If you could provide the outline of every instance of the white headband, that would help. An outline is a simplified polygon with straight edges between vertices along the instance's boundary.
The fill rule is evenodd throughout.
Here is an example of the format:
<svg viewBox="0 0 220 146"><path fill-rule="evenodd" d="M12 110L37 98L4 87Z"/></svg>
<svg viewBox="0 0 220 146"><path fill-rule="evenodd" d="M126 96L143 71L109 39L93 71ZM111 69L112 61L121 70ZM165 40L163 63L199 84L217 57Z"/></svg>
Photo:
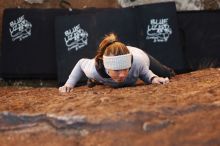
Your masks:
<svg viewBox="0 0 220 146"><path fill-rule="evenodd" d="M127 69L131 67L131 60L132 56L130 52L129 54L114 56L105 56L104 54L103 59L104 66L106 69L117 70Z"/></svg>

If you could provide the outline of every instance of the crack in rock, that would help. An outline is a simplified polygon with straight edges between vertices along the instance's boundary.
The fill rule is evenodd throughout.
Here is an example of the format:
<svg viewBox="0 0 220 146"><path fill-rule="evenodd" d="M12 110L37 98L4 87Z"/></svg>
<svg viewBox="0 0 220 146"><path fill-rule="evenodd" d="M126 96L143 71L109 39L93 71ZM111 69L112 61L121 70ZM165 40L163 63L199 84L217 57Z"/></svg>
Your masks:
<svg viewBox="0 0 220 146"><path fill-rule="evenodd" d="M156 113L155 116L155 112L143 112L137 111L131 114L126 115L129 120L124 120L113 121L109 120L98 123L92 123L86 120L85 116L76 115L74 116L59 116L50 114L28 115L17 115L13 113L8 112L4 112L0 113L0 132L5 132L9 131L22 130L36 126L39 126L40 123L46 123L54 128L59 131L74 130L81 135L86 135L91 132L102 130L108 130L112 131L117 130L136 130L148 132L152 132L161 130L169 126L174 124L174 121L169 119L175 116L181 116L195 112L219 109L219 105L214 103L210 104L193 105L185 107L175 109L171 107L164 107L159 110L159 114L164 116L169 120L160 120ZM156 120L158 122L150 122ZM142 128L139 126L142 125Z"/></svg>

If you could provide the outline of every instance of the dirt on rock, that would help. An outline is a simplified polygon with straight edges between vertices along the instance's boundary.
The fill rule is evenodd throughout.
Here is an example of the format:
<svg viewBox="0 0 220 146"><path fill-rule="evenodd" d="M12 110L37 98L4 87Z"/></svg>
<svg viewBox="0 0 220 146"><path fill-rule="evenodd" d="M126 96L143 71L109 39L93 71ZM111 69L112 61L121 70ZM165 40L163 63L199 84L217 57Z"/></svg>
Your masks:
<svg viewBox="0 0 220 146"><path fill-rule="evenodd" d="M57 88L43 87L39 88L29 87L13 87L15 86L0 87L0 142L1 146L30 146L92 146L156 146L220 146L220 117L220 69L206 69L185 74L178 75L171 79L170 83L165 85L145 85L139 81L136 87L130 87L115 89L106 86L98 85L92 88L84 86L74 88L72 92L63 94L59 93Z"/></svg>

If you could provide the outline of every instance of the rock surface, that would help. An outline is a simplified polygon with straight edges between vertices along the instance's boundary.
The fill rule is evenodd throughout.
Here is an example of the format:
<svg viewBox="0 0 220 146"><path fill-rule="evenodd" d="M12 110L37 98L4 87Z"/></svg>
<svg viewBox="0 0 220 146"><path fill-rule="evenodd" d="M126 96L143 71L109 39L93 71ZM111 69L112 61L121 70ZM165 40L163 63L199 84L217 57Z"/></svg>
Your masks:
<svg viewBox="0 0 220 146"><path fill-rule="evenodd" d="M207 69L180 75L172 78L170 83L165 85L144 85L140 81L136 87L130 87L115 89L101 85L90 88L83 86L74 88L73 92L63 94L59 93L57 88L41 87L42 88L24 87L0 87L0 140L1 146L22 146L26 145L37 146L41 145L46 146L76 146L80 145L87 146L109 146L113 145L118 146L147 146L145 145L154 146L187 146L214 146L220 145L220 141L219 137L220 133L220 69Z"/></svg>
<svg viewBox="0 0 220 146"><path fill-rule="evenodd" d="M164 2L169 2L174 1L176 3L176 7L178 11L183 10L201 10L214 9L218 9L220 6L220 0L118 0L118 3L123 7L127 7L139 5L155 3Z"/></svg>

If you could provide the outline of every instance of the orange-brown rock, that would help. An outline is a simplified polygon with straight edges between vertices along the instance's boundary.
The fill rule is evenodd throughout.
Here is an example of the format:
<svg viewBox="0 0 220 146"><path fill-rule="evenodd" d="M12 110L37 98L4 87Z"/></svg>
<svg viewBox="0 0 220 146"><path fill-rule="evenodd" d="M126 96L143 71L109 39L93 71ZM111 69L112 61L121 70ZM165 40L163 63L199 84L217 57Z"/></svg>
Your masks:
<svg viewBox="0 0 220 146"><path fill-rule="evenodd" d="M220 69L207 69L179 75L171 79L170 83L165 85L144 85L140 81L136 87L129 87L117 89L99 85L91 88L85 86L77 87L70 93L60 94L57 88L41 87L42 88L24 87L17 87L9 86L0 88L0 142L1 146L22 146L26 145L37 146L41 145L48 146L76 146L80 145L87 146L113 146L137 146L176 146L216 146L220 145L220 141L219 137L220 133Z"/></svg>

